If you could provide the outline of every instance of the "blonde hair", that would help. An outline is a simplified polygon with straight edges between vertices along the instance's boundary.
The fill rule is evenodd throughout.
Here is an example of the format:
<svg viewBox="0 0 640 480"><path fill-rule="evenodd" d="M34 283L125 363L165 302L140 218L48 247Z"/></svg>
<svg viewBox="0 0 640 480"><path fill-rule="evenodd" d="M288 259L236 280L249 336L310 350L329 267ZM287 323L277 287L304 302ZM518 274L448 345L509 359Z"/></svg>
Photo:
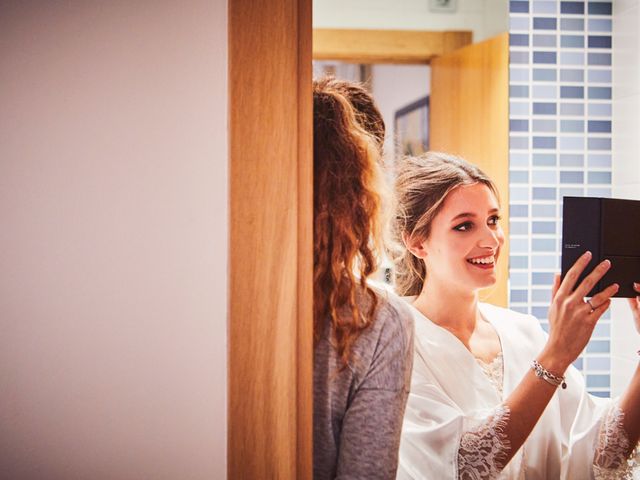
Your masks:
<svg viewBox="0 0 640 480"><path fill-rule="evenodd" d="M382 202L381 147L384 136L384 121L368 93L356 84L326 77L313 83L314 117L314 333L316 342L321 336L328 318L337 351L345 367L349 360L352 346L360 334L372 323L377 303L377 296L365 281L377 269L380 246ZM356 294L359 289L369 298L360 304L365 311L361 311ZM352 98L361 106L360 112L353 107Z"/></svg>
<svg viewBox="0 0 640 480"><path fill-rule="evenodd" d="M487 185L497 198L499 198L497 188L491 179L476 166L458 157L444 153L434 152L427 152L417 157L407 157L401 160L397 168L395 186L396 202L392 230L392 242L391 254L394 259L396 289L400 295L418 295L421 291L427 275L424 261L412 254L404 244L406 239L427 239L430 233L431 223L440 210L448 193L458 186L475 184L479 182Z"/></svg>

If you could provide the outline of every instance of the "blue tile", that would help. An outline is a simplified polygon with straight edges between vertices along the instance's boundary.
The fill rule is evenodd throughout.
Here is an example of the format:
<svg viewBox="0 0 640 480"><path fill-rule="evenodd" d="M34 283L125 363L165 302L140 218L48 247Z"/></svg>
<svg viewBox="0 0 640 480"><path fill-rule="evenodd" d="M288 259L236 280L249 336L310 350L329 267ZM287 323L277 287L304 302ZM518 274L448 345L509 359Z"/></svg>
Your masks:
<svg viewBox="0 0 640 480"><path fill-rule="evenodd" d="M529 52L524 51L510 51L509 56L510 65L511 64L528 64L529 62Z"/></svg>
<svg viewBox="0 0 640 480"><path fill-rule="evenodd" d="M557 73L555 69L547 69L533 68L533 81L557 81Z"/></svg>
<svg viewBox="0 0 640 480"><path fill-rule="evenodd" d="M510 205L509 208L509 213L510 217L528 217L528 214L529 206L525 204L526 205Z"/></svg>
<svg viewBox="0 0 640 480"><path fill-rule="evenodd" d="M612 103L599 103L597 104L589 104L588 109L588 114L592 117L596 116L611 117L612 115Z"/></svg>
<svg viewBox="0 0 640 480"><path fill-rule="evenodd" d="M548 314L548 308L546 307L532 306L531 311L532 315L536 317L537 319L542 320L546 319Z"/></svg>
<svg viewBox="0 0 640 480"><path fill-rule="evenodd" d="M612 2L589 2L588 7L588 13L591 15L612 15Z"/></svg>
<svg viewBox="0 0 640 480"><path fill-rule="evenodd" d="M529 163L529 157L528 153L509 153L509 162L510 166L515 167L528 167Z"/></svg>
<svg viewBox="0 0 640 480"><path fill-rule="evenodd" d="M577 133L584 132L584 120L561 120L561 125L560 130L564 133Z"/></svg>
<svg viewBox="0 0 640 480"><path fill-rule="evenodd" d="M551 120L547 119L534 119L532 122L532 132L556 132L557 127L557 123L555 119Z"/></svg>
<svg viewBox="0 0 640 480"><path fill-rule="evenodd" d="M584 36L580 35L561 35L561 47L568 48L584 48Z"/></svg>
<svg viewBox="0 0 640 480"><path fill-rule="evenodd" d="M588 94L590 99L612 99L612 87L593 87L589 86L588 89Z"/></svg>
<svg viewBox="0 0 640 480"><path fill-rule="evenodd" d="M610 188L588 188L587 191L587 196L591 197L595 197L610 198L612 194L612 189Z"/></svg>
<svg viewBox="0 0 640 480"><path fill-rule="evenodd" d="M510 249L511 253L528 253L529 249L529 244L527 238L514 238L510 240Z"/></svg>
<svg viewBox="0 0 640 480"><path fill-rule="evenodd" d="M562 31L584 31L584 19L578 18L561 18L560 29Z"/></svg>
<svg viewBox="0 0 640 480"><path fill-rule="evenodd" d="M510 200L515 202L519 201L526 202L529 200L529 191L528 187L516 187L510 184L509 190Z"/></svg>
<svg viewBox="0 0 640 480"><path fill-rule="evenodd" d="M556 222L533 221L532 224L532 234L556 234Z"/></svg>
<svg viewBox="0 0 640 480"><path fill-rule="evenodd" d="M610 349L610 342L603 340L591 340L587 346L587 353L609 353Z"/></svg>
<svg viewBox="0 0 640 480"><path fill-rule="evenodd" d="M516 290L512 289L511 291L510 289L510 300L513 302L519 302L523 303L528 301L528 291L526 290Z"/></svg>
<svg viewBox="0 0 640 480"><path fill-rule="evenodd" d="M527 132L529 127L528 120L516 119L511 119L509 122L509 127L511 132Z"/></svg>
<svg viewBox="0 0 640 480"><path fill-rule="evenodd" d="M547 268L552 269L556 269L558 266L558 257L555 255L533 255L531 258L532 268L538 268L545 269Z"/></svg>
<svg viewBox="0 0 640 480"><path fill-rule="evenodd" d="M527 184L529 179L528 178L528 172L526 171L510 171L509 178L509 182L514 184L523 183Z"/></svg>
<svg viewBox="0 0 640 480"><path fill-rule="evenodd" d="M597 357L593 358L587 358L587 370L592 371L599 370L610 371L611 367L611 362L609 357ZM596 328L599 326L601 325L597 325Z"/></svg>
<svg viewBox="0 0 640 480"><path fill-rule="evenodd" d="M533 187L533 200L555 200L556 198L557 192L556 188L548 187Z"/></svg>
<svg viewBox="0 0 640 480"><path fill-rule="evenodd" d="M580 171L560 171L560 183L565 184L575 183L582 184L584 181L584 173Z"/></svg>
<svg viewBox="0 0 640 480"><path fill-rule="evenodd" d="M556 137L538 137L534 136L532 140L534 149L556 149Z"/></svg>
<svg viewBox="0 0 640 480"><path fill-rule="evenodd" d="M603 398L609 398L612 396L611 395L610 391L591 391L587 390L588 393L593 396Z"/></svg>
<svg viewBox="0 0 640 480"><path fill-rule="evenodd" d="M579 1L561 1L561 14L584 14L584 1L577 2Z"/></svg>
<svg viewBox="0 0 640 480"><path fill-rule="evenodd" d="M611 138L588 138L588 150L611 150Z"/></svg>
<svg viewBox="0 0 640 480"><path fill-rule="evenodd" d="M564 167L584 167L584 158L582 154L560 154L560 165Z"/></svg>
<svg viewBox="0 0 640 480"><path fill-rule="evenodd" d="M612 180L612 174L609 172L588 172L588 184L601 184L610 185Z"/></svg>
<svg viewBox="0 0 640 480"><path fill-rule="evenodd" d="M560 94L561 98L584 98L584 87L578 86L560 86Z"/></svg>
<svg viewBox="0 0 640 480"><path fill-rule="evenodd" d="M584 82L584 69L562 69L560 72L560 80L564 82Z"/></svg>
<svg viewBox="0 0 640 480"><path fill-rule="evenodd" d="M511 16L509 22L509 31L529 30L529 18L525 17L519 17Z"/></svg>
<svg viewBox="0 0 640 480"><path fill-rule="evenodd" d="M576 369L581 370L582 370L583 366L583 358L577 358L573 363L573 365Z"/></svg>
<svg viewBox="0 0 640 480"><path fill-rule="evenodd" d="M509 9L510 13L528 13L529 11L529 2L527 1L510 1L509 4Z"/></svg>
<svg viewBox="0 0 640 480"><path fill-rule="evenodd" d="M609 69L604 70L602 69L589 69L588 74L588 81L591 83L612 83L612 71Z"/></svg>
<svg viewBox="0 0 640 480"><path fill-rule="evenodd" d="M533 8L533 13L552 14L557 14L557 5L555 1L534 1Z"/></svg>
<svg viewBox="0 0 640 480"><path fill-rule="evenodd" d="M612 49L612 36L591 36L591 34L588 38L588 48L599 48Z"/></svg>
<svg viewBox="0 0 640 480"><path fill-rule="evenodd" d="M532 217L549 218L555 218L557 215L557 210L556 205L538 204L534 204L532 207Z"/></svg>
<svg viewBox="0 0 640 480"><path fill-rule="evenodd" d="M595 120L588 120L588 131L591 133L611 133L611 127L612 123L611 121Z"/></svg>
<svg viewBox="0 0 640 480"><path fill-rule="evenodd" d="M612 32L612 19L596 19L590 18L588 21L588 32Z"/></svg>
<svg viewBox="0 0 640 480"><path fill-rule="evenodd" d="M582 188L570 188L564 187L560 189L559 193L559 197L562 198L570 196L575 197L580 197L584 196L584 189Z"/></svg>
<svg viewBox="0 0 640 480"><path fill-rule="evenodd" d="M562 136L559 140L559 148L563 151L578 150L582 150L584 147L584 137L581 136L577 137L570 137Z"/></svg>
<svg viewBox="0 0 640 480"><path fill-rule="evenodd" d="M509 37L509 45L512 46L528 46L529 44L529 35L527 34L510 34Z"/></svg>
<svg viewBox="0 0 640 480"><path fill-rule="evenodd" d="M535 47L556 47L557 43L557 39L556 35L534 34L532 37L532 45Z"/></svg>
<svg viewBox="0 0 640 480"><path fill-rule="evenodd" d="M509 262L510 268L521 268L525 269L528 268L528 256L520 256L516 255L516 256L511 255L509 258Z"/></svg>
<svg viewBox="0 0 640 480"><path fill-rule="evenodd" d="M556 166L556 154L537 153L532 154L532 162L534 166Z"/></svg>
<svg viewBox="0 0 640 480"><path fill-rule="evenodd" d="M557 87L555 84L549 85L534 84L532 87L532 95L531 95L533 99L555 99L557 96Z"/></svg>
<svg viewBox="0 0 640 480"><path fill-rule="evenodd" d="M546 252L544 251L550 252L556 250L556 243L555 239L532 239L532 247L533 251L538 252Z"/></svg>
<svg viewBox="0 0 640 480"><path fill-rule="evenodd" d="M529 142L528 137L522 137L510 136L509 145L510 149L528 149L529 147Z"/></svg>
<svg viewBox="0 0 640 480"><path fill-rule="evenodd" d="M557 57L556 52L549 52L533 51L533 64L557 64Z"/></svg>
<svg viewBox="0 0 640 480"><path fill-rule="evenodd" d="M543 302L547 303L550 302L551 298L551 293L550 289L532 289L531 293L532 301L537 302Z"/></svg>
<svg viewBox="0 0 640 480"><path fill-rule="evenodd" d="M544 102L533 102L533 115L555 115L557 111L556 103Z"/></svg>
<svg viewBox="0 0 640 480"><path fill-rule="evenodd" d="M610 388L610 375L586 375L586 382L587 388Z"/></svg>
<svg viewBox="0 0 640 480"><path fill-rule="evenodd" d="M602 320L610 320L611 318L611 310L606 310L601 317Z"/></svg>
<svg viewBox="0 0 640 480"><path fill-rule="evenodd" d="M588 55L588 65L593 65L610 66L612 63L612 54L608 53L593 53L589 52Z"/></svg>
<svg viewBox="0 0 640 480"><path fill-rule="evenodd" d="M529 68L513 68L513 67L509 69L509 82L529 82Z"/></svg>
<svg viewBox="0 0 640 480"><path fill-rule="evenodd" d="M564 116L584 116L584 104L580 103L562 103L560 106L560 114Z"/></svg>
<svg viewBox="0 0 640 480"><path fill-rule="evenodd" d="M532 272L532 285L553 285L554 273L548 272Z"/></svg>
<svg viewBox="0 0 640 480"><path fill-rule="evenodd" d="M524 221L511 221L510 224L510 234L517 235L527 235L528 233L528 222Z"/></svg>
<svg viewBox="0 0 640 480"><path fill-rule="evenodd" d="M560 63L563 65L584 65L584 52L560 52Z"/></svg>
<svg viewBox="0 0 640 480"><path fill-rule="evenodd" d="M513 272L509 274L509 282L510 286L515 287L524 287L524 288L528 287L528 274L525 272Z"/></svg>
<svg viewBox="0 0 640 480"><path fill-rule="evenodd" d="M513 305L515 306L510 306L510 309L519 313L528 314L528 307L526 306L521 306Z"/></svg>
<svg viewBox="0 0 640 480"><path fill-rule="evenodd" d="M520 102L510 101L509 108L509 114L514 117L521 116L529 116L529 102Z"/></svg>
<svg viewBox="0 0 640 480"><path fill-rule="evenodd" d="M612 156L609 154L588 154L588 163L589 167L604 168L611 168L612 164Z"/></svg>
<svg viewBox="0 0 640 480"><path fill-rule="evenodd" d="M533 26L534 30L557 30L557 22L556 18L538 17L533 17Z"/></svg>
<svg viewBox="0 0 640 480"><path fill-rule="evenodd" d="M604 320L601 319L596 325L592 335L593 337L610 338L611 334L611 325L608 323L604 323Z"/></svg>
<svg viewBox="0 0 640 480"><path fill-rule="evenodd" d="M510 85L509 88L509 94L510 98L524 98L528 97L529 93L529 89L527 85Z"/></svg>
<svg viewBox="0 0 640 480"><path fill-rule="evenodd" d="M532 173L532 183L537 185L546 184L553 184L557 183L557 170L541 170L535 169Z"/></svg>

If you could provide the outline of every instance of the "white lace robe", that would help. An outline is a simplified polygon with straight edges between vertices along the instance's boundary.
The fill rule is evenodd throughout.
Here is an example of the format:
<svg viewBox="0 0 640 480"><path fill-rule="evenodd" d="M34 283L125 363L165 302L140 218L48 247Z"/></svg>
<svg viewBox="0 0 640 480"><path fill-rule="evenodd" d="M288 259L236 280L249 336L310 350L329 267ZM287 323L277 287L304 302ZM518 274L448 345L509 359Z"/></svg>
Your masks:
<svg viewBox="0 0 640 480"><path fill-rule="evenodd" d="M498 332L502 348L503 374L502 393L492 382L474 357L452 333L434 324L414 308L416 335L415 355L411 389L405 415L397 479L511 479L516 480L633 478L632 465L625 469L626 461L601 455L598 462L607 468L594 467L594 454L608 441L616 441L620 432L619 412L611 400L597 398L587 394L582 375L572 366L566 373L567 389L558 389L528 438L504 469L499 468L508 444L501 430L509 419L509 411L503 407L503 402L517 386L546 342L546 335L534 317L486 304L480 304L480 311ZM623 463L615 472L610 468Z"/></svg>

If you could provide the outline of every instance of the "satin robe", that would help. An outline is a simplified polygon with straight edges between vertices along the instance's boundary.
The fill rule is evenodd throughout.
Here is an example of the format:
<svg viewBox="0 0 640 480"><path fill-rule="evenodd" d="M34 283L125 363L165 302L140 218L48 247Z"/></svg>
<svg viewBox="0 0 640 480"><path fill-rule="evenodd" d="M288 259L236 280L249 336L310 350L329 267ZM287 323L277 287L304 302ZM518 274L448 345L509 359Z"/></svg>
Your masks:
<svg viewBox="0 0 640 480"><path fill-rule="evenodd" d="M432 322L414 308L416 344L411 389L406 409L401 440L398 479L430 479L434 480L457 479L457 454L462 434L485 423L487 418L514 390L531 367L531 363L545 345L547 336L535 317L488 304L480 303L479 308L482 316L493 325L500 339L504 363L503 392L502 399L476 360L457 337ZM593 478L592 466L594 449L602 420L611 404L611 400L598 398L587 394L582 374L572 366L565 373L567 389L558 388L530 435L502 472L498 478L537 480L566 479L577 480Z"/></svg>

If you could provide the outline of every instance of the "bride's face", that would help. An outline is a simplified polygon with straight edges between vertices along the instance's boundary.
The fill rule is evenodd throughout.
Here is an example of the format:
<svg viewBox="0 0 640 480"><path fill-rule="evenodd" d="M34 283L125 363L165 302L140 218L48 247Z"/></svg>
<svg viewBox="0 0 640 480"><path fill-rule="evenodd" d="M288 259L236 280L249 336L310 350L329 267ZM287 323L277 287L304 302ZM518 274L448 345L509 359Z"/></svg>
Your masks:
<svg viewBox="0 0 640 480"><path fill-rule="evenodd" d="M497 280L496 264L501 248L504 243L504 234L499 222L500 217L498 201L493 193L485 184L478 183L457 187L448 194L439 213L433 218L429 237L422 244L427 271L427 281L436 281L467 290L475 290L493 285Z"/></svg>

